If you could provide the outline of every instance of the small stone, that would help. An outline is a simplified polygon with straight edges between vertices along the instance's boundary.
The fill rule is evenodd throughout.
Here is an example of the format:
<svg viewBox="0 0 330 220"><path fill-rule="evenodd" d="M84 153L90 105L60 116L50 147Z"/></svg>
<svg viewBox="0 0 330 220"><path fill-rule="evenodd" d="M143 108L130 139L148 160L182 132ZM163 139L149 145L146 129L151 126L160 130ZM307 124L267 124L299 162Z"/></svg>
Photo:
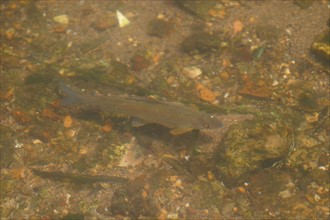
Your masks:
<svg viewBox="0 0 330 220"><path fill-rule="evenodd" d="M165 19L165 15L160 13L160 14L157 15L157 19Z"/></svg>
<svg viewBox="0 0 330 220"><path fill-rule="evenodd" d="M318 143L319 142L315 139L311 137L303 136L299 137L298 138L298 139L304 146L309 147L313 147L317 145Z"/></svg>
<svg viewBox="0 0 330 220"><path fill-rule="evenodd" d="M319 202L321 199L321 197L317 194L315 194L314 197L315 202Z"/></svg>
<svg viewBox="0 0 330 220"><path fill-rule="evenodd" d="M167 215L167 219L178 219L178 217L179 217L177 213L168 213Z"/></svg>
<svg viewBox="0 0 330 220"><path fill-rule="evenodd" d="M247 190L243 187L238 187L238 191L242 193L245 193L246 191Z"/></svg>
<svg viewBox="0 0 330 220"><path fill-rule="evenodd" d="M40 139L35 139L34 141L33 139L33 144L42 144L42 141L38 140Z"/></svg>
<svg viewBox="0 0 330 220"><path fill-rule="evenodd" d="M318 121L319 119L319 113L317 112L316 112L309 114L305 114L305 118L308 123L313 123Z"/></svg>
<svg viewBox="0 0 330 220"><path fill-rule="evenodd" d="M234 31L234 35L235 35L240 32L242 31L243 27L243 23L241 21L237 20L235 22L234 20L233 27Z"/></svg>
<svg viewBox="0 0 330 220"><path fill-rule="evenodd" d="M215 95L211 90L199 83L196 84L196 88L198 95L198 97L202 100L207 102L212 103L216 100L216 96Z"/></svg>
<svg viewBox="0 0 330 220"><path fill-rule="evenodd" d="M108 132L112 131L112 125L109 123L105 124L102 128L102 129L104 132Z"/></svg>
<svg viewBox="0 0 330 220"><path fill-rule="evenodd" d="M15 29L13 28L11 28L5 31L5 35L8 40L12 40L14 37L15 33Z"/></svg>
<svg viewBox="0 0 330 220"><path fill-rule="evenodd" d="M72 137L76 136L77 132L76 130L71 129L66 132L65 133L67 137L74 138Z"/></svg>
<svg viewBox="0 0 330 220"><path fill-rule="evenodd" d="M279 197L283 199L286 199L292 196L292 195L289 190L283 190L285 191L281 191L279 194Z"/></svg>
<svg viewBox="0 0 330 220"><path fill-rule="evenodd" d="M197 77L202 74L202 70L200 68L192 66L193 67L187 67L183 68L183 74L188 77L188 78L193 79Z"/></svg>
<svg viewBox="0 0 330 220"><path fill-rule="evenodd" d="M175 186L181 188L182 188L182 180L179 179L175 181Z"/></svg>
<svg viewBox="0 0 330 220"><path fill-rule="evenodd" d="M209 10L209 14L211 17L220 18L224 18L226 15L226 11L223 9L222 9L213 8Z"/></svg>
<svg viewBox="0 0 330 220"><path fill-rule="evenodd" d="M276 86L280 84L279 83L277 80L274 80L272 84L272 86Z"/></svg>
<svg viewBox="0 0 330 220"><path fill-rule="evenodd" d="M66 115L68 116L65 116L63 126L66 128L70 128L72 125L72 121L73 123L72 117L70 115Z"/></svg>
<svg viewBox="0 0 330 220"><path fill-rule="evenodd" d="M54 17L53 16L53 20L57 23L61 24L68 25L69 21L69 17L66 15L59 15Z"/></svg>
<svg viewBox="0 0 330 220"><path fill-rule="evenodd" d="M208 171L207 174L207 178L210 180L214 180L215 178L214 174L210 171Z"/></svg>

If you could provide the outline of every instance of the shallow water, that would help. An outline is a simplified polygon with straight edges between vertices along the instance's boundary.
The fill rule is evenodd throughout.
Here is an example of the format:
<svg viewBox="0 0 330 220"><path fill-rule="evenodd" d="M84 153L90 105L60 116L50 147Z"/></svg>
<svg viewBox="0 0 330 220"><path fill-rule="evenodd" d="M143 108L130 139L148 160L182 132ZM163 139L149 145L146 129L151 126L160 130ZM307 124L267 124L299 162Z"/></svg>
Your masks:
<svg viewBox="0 0 330 220"><path fill-rule="evenodd" d="M329 218L329 73L327 49L329 45L329 3L324 1L181 1L1 1L1 8L1 165L1 219L88 219L92 218L211 219L324 219ZM130 116L136 111L110 113L93 107L92 99L85 99L86 106L60 106L63 94L58 91L58 81L79 89L79 94L95 97L110 95L123 98L119 103L134 97L157 103L179 103L187 109L216 117L224 125L215 129L206 129L190 125L186 132L171 134L172 128L193 116L182 115L183 109L172 106L166 110L166 118L159 114L156 119L137 127L133 126ZM143 105L145 119L155 118L152 114L153 105ZM119 24L118 11L128 20Z"/></svg>

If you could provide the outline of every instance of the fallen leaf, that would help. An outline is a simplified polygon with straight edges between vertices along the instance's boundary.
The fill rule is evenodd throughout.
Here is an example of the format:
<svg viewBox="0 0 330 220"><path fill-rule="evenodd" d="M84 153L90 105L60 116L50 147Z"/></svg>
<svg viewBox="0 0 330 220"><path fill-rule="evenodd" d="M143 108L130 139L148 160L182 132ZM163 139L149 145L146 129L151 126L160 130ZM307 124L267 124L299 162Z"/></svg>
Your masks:
<svg viewBox="0 0 330 220"><path fill-rule="evenodd" d="M129 24L130 22L120 11L116 10L117 17L119 25L120 28L121 26L121 28Z"/></svg>

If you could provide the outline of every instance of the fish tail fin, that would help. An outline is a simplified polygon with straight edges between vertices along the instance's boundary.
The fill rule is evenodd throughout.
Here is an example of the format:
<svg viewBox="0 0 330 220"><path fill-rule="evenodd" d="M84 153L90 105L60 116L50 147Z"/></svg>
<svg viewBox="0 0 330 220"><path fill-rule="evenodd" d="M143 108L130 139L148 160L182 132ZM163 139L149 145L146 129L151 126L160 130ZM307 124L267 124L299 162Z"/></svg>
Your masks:
<svg viewBox="0 0 330 220"><path fill-rule="evenodd" d="M80 96L70 88L64 83L63 82L59 82L59 90L64 96L62 100L61 101L60 105L62 106L66 106L80 103L82 101Z"/></svg>

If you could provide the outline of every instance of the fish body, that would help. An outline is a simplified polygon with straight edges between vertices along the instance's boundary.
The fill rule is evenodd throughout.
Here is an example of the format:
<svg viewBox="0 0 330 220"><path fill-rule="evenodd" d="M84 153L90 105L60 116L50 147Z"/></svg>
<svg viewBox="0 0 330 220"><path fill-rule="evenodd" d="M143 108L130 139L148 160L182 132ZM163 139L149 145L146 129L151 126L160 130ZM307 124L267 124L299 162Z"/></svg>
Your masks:
<svg viewBox="0 0 330 220"><path fill-rule="evenodd" d="M181 134L196 129L201 130L206 129L221 128L223 125L221 121L210 114L202 112L192 107L176 102L172 102L153 100L143 97L134 96L130 97L114 95L107 96L103 95L91 95L80 93L74 91L64 84L60 82L60 90L65 96L61 103L62 106L77 104L88 105L100 109L101 111L105 111L115 116L121 116L138 118L144 124L153 123L158 124L171 129L171 134Z"/></svg>

